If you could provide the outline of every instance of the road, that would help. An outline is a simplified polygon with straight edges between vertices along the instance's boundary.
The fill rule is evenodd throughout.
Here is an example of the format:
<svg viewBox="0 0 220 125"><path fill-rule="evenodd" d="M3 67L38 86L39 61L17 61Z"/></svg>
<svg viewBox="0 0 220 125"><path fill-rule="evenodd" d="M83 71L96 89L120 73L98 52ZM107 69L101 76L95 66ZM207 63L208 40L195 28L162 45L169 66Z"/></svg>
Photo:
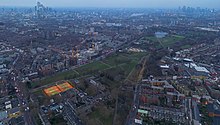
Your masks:
<svg viewBox="0 0 220 125"><path fill-rule="evenodd" d="M67 100L64 104L64 113L63 114L65 118L67 118L68 121L70 125L83 125L81 121L77 116L74 110L75 110Z"/></svg>
<svg viewBox="0 0 220 125"><path fill-rule="evenodd" d="M134 124L134 120L138 110L139 102L139 96L141 89L141 85L139 84L137 84L135 88L134 97L132 110L130 111L127 119L125 125L133 125Z"/></svg>
<svg viewBox="0 0 220 125"><path fill-rule="evenodd" d="M29 108L28 105L29 107L28 98L29 94L25 87L22 85L25 83L22 83L22 77L20 71L19 71L15 69L14 69L12 73L10 74L10 78L11 77L13 86L17 88L17 90L18 90L16 94L18 98L18 100L22 109L27 109L27 107ZM23 113L25 124L26 125L35 125L35 124L32 117L31 118L31 114L29 110L29 109L25 111Z"/></svg>
<svg viewBox="0 0 220 125"><path fill-rule="evenodd" d="M192 119L193 121L192 114L192 99L191 98L187 98L186 101L186 113L189 120L188 121L189 123L187 124L192 125Z"/></svg>

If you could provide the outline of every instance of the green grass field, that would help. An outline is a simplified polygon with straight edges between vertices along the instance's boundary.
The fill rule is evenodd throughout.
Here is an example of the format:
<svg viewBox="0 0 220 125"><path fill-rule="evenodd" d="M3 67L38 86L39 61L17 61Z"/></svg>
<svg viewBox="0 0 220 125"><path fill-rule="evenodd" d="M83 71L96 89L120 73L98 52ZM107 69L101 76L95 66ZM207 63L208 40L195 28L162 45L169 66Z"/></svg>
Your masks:
<svg viewBox="0 0 220 125"><path fill-rule="evenodd" d="M156 40L158 39L154 36L149 36L151 37L146 37L142 39L147 40L148 40L152 42L158 41Z"/></svg>
<svg viewBox="0 0 220 125"><path fill-rule="evenodd" d="M180 47L182 48L180 49L187 49L191 47L191 45L185 45Z"/></svg>
<svg viewBox="0 0 220 125"><path fill-rule="evenodd" d="M111 56L110 56L104 60L102 61L105 63L111 66L116 66L120 64L125 63L129 61L130 60L126 57L121 56L122 54L117 55L115 54Z"/></svg>
<svg viewBox="0 0 220 125"><path fill-rule="evenodd" d="M62 72L55 74L56 75L46 77L41 80L37 81L32 84L33 88L35 88L44 85L53 83L57 81L64 80L72 79L76 78L90 74L95 75L93 74L97 74L100 71L102 71L110 69L117 67L121 67L120 68L119 70L123 70L125 73L127 76L138 63L138 61L144 56L148 54L146 53L120 53L118 54L114 54L101 61L95 61L91 63L84 65L73 70Z"/></svg>
<svg viewBox="0 0 220 125"><path fill-rule="evenodd" d="M107 109L106 107L101 107L103 108L99 108L94 111L93 112L89 114L89 118L91 119L95 119L102 123L104 125L112 125L113 118L113 114L112 110Z"/></svg>
<svg viewBox="0 0 220 125"><path fill-rule="evenodd" d="M55 74L56 75L46 77L39 81L33 83L33 87L39 86L55 82L61 80L65 80L77 77L80 75L76 73L78 72L76 72L72 70L69 71L62 72Z"/></svg>
<svg viewBox="0 0 220 125"><path fill-rule="evenodd" d="M121 53L117 55L112 56L106 59L105 62L106 63L113 66L117 67L118 68L114 69L115 74L117 74L121 71L123 71L125 74L126 77L138 63L139 61L142 57L147 55L146 51L141 53ZM111 69L108 70L111 72L113 71L110 71ZM118 61L115 61L116 60Z"/></svg>
<svg viewBox="0 0 220 125"><path fill-rule="evenodd" d="M82 76L83 75L85 75L94 71L101 70L105 70L103 69L109 68L109 66L102 63L98 61L97 61L90 63L82 66L73 70L62 72L55 74L56 75L46 77L43 79L34 83L33 82L33 87L39 86L55 82L61 80L66 80L71 79Z"/></svg>
<svg viewBox="0 0 220 125"><path fill-rule="evenodd" d="M124 65L119 66L125 71L125 75L127 76L133 69L134 67L135 69L135 67L138 63L139 62L134 60Z"/></svg>
<svg viewBox="0 0 220 125"><path fill-rule="evenodd" d="M105 69L110 68L111 67L103 63L100 62L100 61L97 61L90 63L80 67L74 70L76 71L81 75L79 76L85 75L89 73L91 73L104 70Z"/></svg>
<svg viewBox="0 0 220 125"><path fill-rule="evenodd" d="M175 44L175 43L180 41L184 39L186 37L183 36L175 35L171 35L163 38L157 38L152 36L150 37L145 37L145 39L150 41L151 42L158 42L158 46L157 47L162 45L164 47L169 47Z"/></svg>
<svg viewBox="0 0 220 125"><path fill-rule="evenodd" d="M167 47L171 46L177 42L181 41L181 40L185 38L182 36L173 35L168 37L162 38L161 42L162 40L161 44L165 47Z"/></svg>
<svg viewBox="0 0 220 125"><path fill-rule="evenodd" d="M138 61L144 56L148 55L147 54L146 52L134 53L135 52L131 53L122 53L121 55L127 58Z"/></svg>

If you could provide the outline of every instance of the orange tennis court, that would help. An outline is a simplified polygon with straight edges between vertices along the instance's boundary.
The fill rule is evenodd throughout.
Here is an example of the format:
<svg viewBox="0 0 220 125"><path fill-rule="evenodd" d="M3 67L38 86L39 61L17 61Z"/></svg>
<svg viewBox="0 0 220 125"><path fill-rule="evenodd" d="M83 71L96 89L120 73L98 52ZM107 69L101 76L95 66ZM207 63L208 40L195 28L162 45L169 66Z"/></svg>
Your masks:
<svg viewBox="0 0 220 125"><path fill-rule="evenodd" d="M57 85L57 86L59 89L60 90L63 92L73 88L74 87L67 82L65 82L65 83Z"/></svg>
<svg viewBox="0 0 220 125"><path fill-rule="evenodd" d="M70 89L74 88L70 83L66 82L58 85L53 86L43 90L47 96L52 96L58 94L62 92L64 92Z"/></svg>
<svg viewBox="0 0 220 125"><path fill-rule="evenodd" d="M45 95L52 96L58 94L61 92L57 86L52 86L52 87L45 89L44 88L44 92L47 94Z"/></svg>

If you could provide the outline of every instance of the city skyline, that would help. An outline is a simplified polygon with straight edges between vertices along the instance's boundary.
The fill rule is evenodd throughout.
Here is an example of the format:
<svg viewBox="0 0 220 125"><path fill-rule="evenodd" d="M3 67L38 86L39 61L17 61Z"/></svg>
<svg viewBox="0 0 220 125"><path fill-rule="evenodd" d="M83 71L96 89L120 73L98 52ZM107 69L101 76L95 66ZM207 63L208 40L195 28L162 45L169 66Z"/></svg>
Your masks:
<svg viewBox="0 0 220 125"><path fill-rule="evenodd" d="M115 0L107 1L103 2L103 0L80 0L82 1L74 0L61 0L63 1L57 0L11 0L1 0L0 2L0 6L26 6L30 7L36 5L37 1L41 2L45 5L51 7L97 7L106 8L104 7L111 8L157 8L177 8L180 6L200 7L205 8L212 8L219 9L220 7L218 6L220 3L220 1L216 0L211 0L213 1L207 0L192 0L194 1L188 0L142 0L135 0L137 1L131 0Z"/></svg>
<svg viewBox="0 0 220 125"><path fill-rule="evenodd" d="M0 0L0 121L0 125L220 125L220 85L220 14L219 0L120 0Z"/></svg>

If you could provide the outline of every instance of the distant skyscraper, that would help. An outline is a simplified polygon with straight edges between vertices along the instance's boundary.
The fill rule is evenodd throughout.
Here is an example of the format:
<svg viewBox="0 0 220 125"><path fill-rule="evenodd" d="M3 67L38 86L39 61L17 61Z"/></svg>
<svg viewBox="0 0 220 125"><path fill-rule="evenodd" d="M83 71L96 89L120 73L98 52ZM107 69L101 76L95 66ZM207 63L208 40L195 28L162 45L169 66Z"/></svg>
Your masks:
<svg viewBox="0 0 220 125"><path fill-rule="evenodd" d="M42 3L38 2L37 1L37 5L35 7L35 14L37 18L44 18L46 13L47 9Z"/></svg>

